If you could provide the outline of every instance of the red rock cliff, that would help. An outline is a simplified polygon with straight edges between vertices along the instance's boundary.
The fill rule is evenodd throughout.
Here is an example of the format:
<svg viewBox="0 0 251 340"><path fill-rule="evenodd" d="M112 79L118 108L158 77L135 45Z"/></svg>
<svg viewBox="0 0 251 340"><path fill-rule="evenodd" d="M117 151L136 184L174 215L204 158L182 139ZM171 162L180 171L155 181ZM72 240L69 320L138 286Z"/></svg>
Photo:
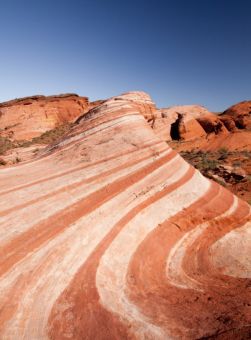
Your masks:
<svg viewBox="0 0 251 340"><path fill-rule="evenodd" d="M12 139L20 140L24 139L27 140L40 135L46 131L52 129L61 124L74 121L77 117L89 109L89 102L87 97L83 97L73 94L63 94L65 95L51 96L47 97L43 96L36 96L18 99L3 103L0 104L0 132L1 136L5 136Z"/></svg>

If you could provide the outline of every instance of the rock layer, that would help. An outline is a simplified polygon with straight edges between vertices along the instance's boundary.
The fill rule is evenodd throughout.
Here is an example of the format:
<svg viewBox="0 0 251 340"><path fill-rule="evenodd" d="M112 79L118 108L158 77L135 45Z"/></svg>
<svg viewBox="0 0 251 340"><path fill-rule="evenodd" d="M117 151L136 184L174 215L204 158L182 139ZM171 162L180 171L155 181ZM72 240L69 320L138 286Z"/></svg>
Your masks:
<svg viewBox="0 0 251 340"><path fill-rule="evenodd" d="M250 239L250 207L219 185L205 178L185 161L164 142L157 137L147 121L154 121L155 105L145 93L135 92L112 98L92 110L81 118L66 138L59 143L47 148L39 159L10 168L2 169L0 179L1 196L0 261L0 338L5 339L155 339L239 338L247 339L251 331L250 294L250 242L243 242L243 238ZM233 260L229 261L228 253Z"/></svg>
<svg viewBox="0 0 251 340"><path fill-rule="evenodd" d="M154 128L156 133L163 138L168 141L173 140L182 140L187 141L199 138L203 138L210 134L217 135L227 134L228 130L223 123L217 116L210 112L205 108L201 106L197 105L184 105L182 106L175 106L168 108L161 109L157 115L156 123Z"/></svg>
<svg viewBox="0 0 251 340"><path fill-rule="evenodd" d="M87 97L80 97L74 94L64 94L66 95L51 96L47 97L43 96L36 96L18 99L3 103L0 104L0 135L17 140L28 140L38 136L47 131L52 129L61 124L74 121L80 114L89 111L89 102Z"/></svg>

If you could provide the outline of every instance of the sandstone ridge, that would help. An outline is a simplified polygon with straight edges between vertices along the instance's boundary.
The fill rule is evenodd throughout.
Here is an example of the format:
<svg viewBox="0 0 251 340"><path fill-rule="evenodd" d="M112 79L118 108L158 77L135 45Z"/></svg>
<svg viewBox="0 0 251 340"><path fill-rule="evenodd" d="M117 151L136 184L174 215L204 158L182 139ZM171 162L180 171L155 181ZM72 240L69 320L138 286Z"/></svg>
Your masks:
<svg viewBox="0 0 251 340"><path fill-rule="evenodd" d="M83 115L65 137L56 143L46 148L38 159L1 170L0 183L0 215L1 219L0 238L0 338L5 339L201 339L209 338L220 339L248 338L251 331L250 300L251 296L250 285L251 276L250 265L250 206L219 185L205 178L157 136L151 126L156 122L157 109L149 96L141 92L132 92L107 100Z"/></svg>

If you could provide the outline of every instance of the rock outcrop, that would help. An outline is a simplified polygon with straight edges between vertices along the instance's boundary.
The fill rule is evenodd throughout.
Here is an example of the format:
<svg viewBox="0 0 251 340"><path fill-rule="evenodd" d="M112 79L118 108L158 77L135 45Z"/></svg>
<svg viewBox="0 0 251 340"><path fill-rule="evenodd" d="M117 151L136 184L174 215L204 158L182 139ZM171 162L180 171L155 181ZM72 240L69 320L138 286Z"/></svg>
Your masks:
<svg viewBox="0 0 251 340"><path fill-rule="evenodd" d="M177 150L182 151L195 149L208 150L217 150L222 147L228 148L230 150L251 150L251 133L250 112L251 102L246 101L235 105L221 114L216 115L205 108L201 106L196 105L176 106L164 109L157 110L153 128L156 134L162 139L168 142L174 142L176 144L172 144ZM179 141L183 142L177 144Z"/></svg>
<svg viewBox="0 0 251 340"><path fill-rule="evenodd" d="M180 140L187 141L199 138L203 138L209 135L218 135L227 134L228 131L221 120L217 116L210 112L205 108L201 106L195 105L188 105L184 106L174 106L166 109L162 109L158 112L155 127L155 132L161 137L168 141L173 140Z"/></svg>
<svg viewBox="0 0 251 340"><path fill-rule="evenodd" d="M247 339L251 331L250 298L251 269L250 256L250 206L219 185L205 178L156 135L147 120L154 122L155 106L147 94L136 92L111 98L82 117L66 137L58 143L48 147L36 160L1 170L0 183L0 216L1 220L0 237L0 338L7 339L158 339L239 338Z"/></svg>
<svg viewBox="0 0 251 340"><path fill-rule="evenodd" d="M87 97L83 97L73 94L63 94L65 95L51 96L47 97L43 96L36 96L18 99L3 103L0 104L0 135L15 140L29 140L40 135L45 132L54 128L57 126L65 123L74 121L79 115L89 110L89 102Z"/></svg>
<svg viewBox="0 0 251 340"><path fill-rule="evenodd" d="M220 119L221 119L227 123L225 124L231 125L232 130L241 129L246 129L251 130L251 101L244 101L239 103L232 106L225 111L224 111L222 115L220 115Z"/></svg>

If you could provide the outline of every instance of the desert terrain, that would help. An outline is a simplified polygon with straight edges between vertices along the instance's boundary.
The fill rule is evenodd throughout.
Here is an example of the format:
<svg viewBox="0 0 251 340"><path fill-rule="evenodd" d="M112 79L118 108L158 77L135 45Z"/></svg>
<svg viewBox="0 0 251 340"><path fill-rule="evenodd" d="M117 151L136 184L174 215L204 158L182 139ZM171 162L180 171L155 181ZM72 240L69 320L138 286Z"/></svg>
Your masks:
<svg viewBox="0 0 251 340"><path fill-rule="evenodd" d="M0 104L1 165L0 170L0 339L247 339L251 339L251 207L246 201L250 200L250 102L241 103L219 114L215 114L200 106L158 109L150 96L143 92L131 92L92 103L87 98L74 95L28 98Z"/></svg>

